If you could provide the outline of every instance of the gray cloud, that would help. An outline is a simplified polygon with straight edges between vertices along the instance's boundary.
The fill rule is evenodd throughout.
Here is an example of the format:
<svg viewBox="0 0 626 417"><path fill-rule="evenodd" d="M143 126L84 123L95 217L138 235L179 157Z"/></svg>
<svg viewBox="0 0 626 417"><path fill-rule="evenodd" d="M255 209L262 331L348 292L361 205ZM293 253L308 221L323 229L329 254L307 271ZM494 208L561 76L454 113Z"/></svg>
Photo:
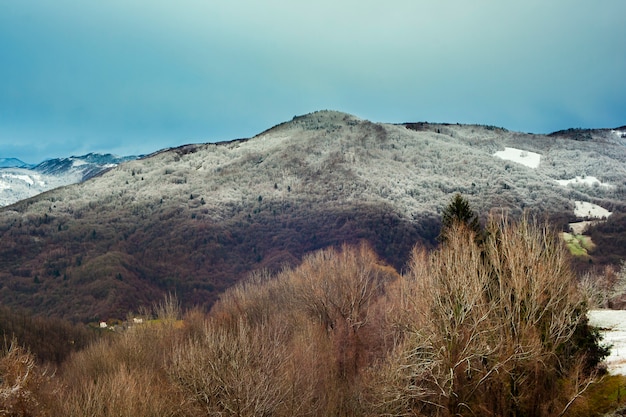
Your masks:
<svg viewBox="0 0 626 417"><path fill-rule="evenodd" d="M0 155L37 158L86 150L116 150L123 153L136 153L193 141L206 141L249 136L298 114L323 108L343 110L378 121L420 120L494 124L517 130L543 132L570 127L612 127L623 124L626 111L626 26L622 22L626 7L622 0L591 2L557 0L552 2L440 1L306 1L269 0L217 1L187 0L175 3L163 0L87 2L70 1L0 0L0 56L10 64L0 66Z"/></svg>

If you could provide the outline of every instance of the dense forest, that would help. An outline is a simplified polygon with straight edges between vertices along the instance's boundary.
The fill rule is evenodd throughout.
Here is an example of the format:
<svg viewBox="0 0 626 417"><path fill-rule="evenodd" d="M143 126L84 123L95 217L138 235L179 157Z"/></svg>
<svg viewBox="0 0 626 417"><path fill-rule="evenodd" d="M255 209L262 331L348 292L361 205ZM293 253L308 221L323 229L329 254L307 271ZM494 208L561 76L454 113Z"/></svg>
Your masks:
<svg viewBox="0 0 626 417"><path fill-rule="evenodd" d="M247 416L577 416L600 415L621 405L619 390L626 381L618 376L602 376L601 360L607 351L599 345L598 332L587 325L586 312L591 299L570 268L569 256L554 230L526 217L515 222L503 217L491 218L486 228L475 230L469 222L453 221L442 232L442 245L430 251L417 244L411 252L407 269L401 273L385 262L365 243L325 249L307 255L299 266L272 273L259 271L222 294L208 314L196 309L184 312L172 296L145 314L146 321L96 339L58 364L40 361L15 339L5 347L0 360L0 408L6 416ZM446 211L461 220L458 212Z"/></svg>

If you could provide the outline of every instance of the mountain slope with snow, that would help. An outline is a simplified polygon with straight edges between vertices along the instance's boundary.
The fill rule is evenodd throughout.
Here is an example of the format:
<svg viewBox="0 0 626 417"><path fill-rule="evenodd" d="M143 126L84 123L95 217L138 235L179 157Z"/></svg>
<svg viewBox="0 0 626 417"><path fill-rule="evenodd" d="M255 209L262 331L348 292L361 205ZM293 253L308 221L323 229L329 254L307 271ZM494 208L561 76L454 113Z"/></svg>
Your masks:
<svg viewBox="0 0 626 417"><path fill-rule="evenodd" d="M0 158L0 168L26 168L30 167L30 165L16 158Z"/></svg>
<svg viewBox="0 0 626 417"><path fill-rule="evenodd" d="M91 153L83 156L51 159L34 166L30 166L14 158L8 158L0 160L4 165L0 170L0 206L5 206L55 188L81 182L101 173L105 170L112 168L123 162L135 159L137 157L120 157L108 154L95 154Z"/></svg>
<svg viewBox="0 0 626 417"><path fill-rule="evenodd" d="M123 317L130 311L161 298L165 292L176 293L185 305L210 305L218 294L251 271L266 268L272 270L297 263L308 251L343 243L369 242L380 256L399 270L406 265L412 245L435 246L440 224L440 213L455 193L462 193L484 220L489 213L507 212L513 218L527 210L560 228L588 214L576 215L576 201L590 203L612 212L610 219L618 219L626 210L626 148L621 137L609 130L588 131L589 140L570 139L566 133L553 136L524 134L487 126L414 123L403 125L374 123L340 112L324 111L293 118L252 138L221 143L189 145L164 151L119 165L90 180L63 187L0 210L0 302L77 320ZM532 167L493 155L512 147L519 157L537 154L539 162ZM585 175L595 177L612 187L556 182Z"/></svg>

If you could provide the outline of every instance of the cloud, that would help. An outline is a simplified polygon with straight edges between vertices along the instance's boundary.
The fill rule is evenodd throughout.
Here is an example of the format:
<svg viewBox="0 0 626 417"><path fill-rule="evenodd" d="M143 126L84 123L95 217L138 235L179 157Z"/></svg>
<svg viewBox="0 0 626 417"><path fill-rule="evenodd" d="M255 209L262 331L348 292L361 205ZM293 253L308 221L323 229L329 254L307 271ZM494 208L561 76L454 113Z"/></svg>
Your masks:
<svg viewBox="0 0 626 417"><path fill-rule="evenodd" d="M152 0L91 2L16 0L0 0L0 54L11 64L0 66L0 144L4 153L9 140L41 137L59 149L67 149L78 141L88 146L106 148L114 138L124 138L130 149L141 147L152 137L154 146L252 135L295 114L331 107L379 121L421 120L494 124L517 130L540 132L575 126L611 126L625 123L626 26L622 22L626 7L622 0L608 0L598 3L566 0L513 2L444 0L436 2L400 0L381 1L316 1L282 0L254 1Z"/></svg>

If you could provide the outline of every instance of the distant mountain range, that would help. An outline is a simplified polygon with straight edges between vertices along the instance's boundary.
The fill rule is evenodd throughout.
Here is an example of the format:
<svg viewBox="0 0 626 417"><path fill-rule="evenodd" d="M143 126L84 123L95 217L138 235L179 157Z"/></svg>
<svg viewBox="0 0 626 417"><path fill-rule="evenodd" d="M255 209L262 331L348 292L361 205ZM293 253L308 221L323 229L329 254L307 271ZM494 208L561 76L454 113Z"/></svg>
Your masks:
<svg viewBox="0 0 626 417"><path fill-rule="evenodd" d="M420 123L395 124L373 123L344 113L323 111L297 117L250 138L221 143L195 144L160 151L143 158L122 163L85 182L87 158L62 160L33 171L42 176L60 170L79 170L78 182L0 209L0 304L23 307L38 313L82 321L124 318L128 312L162 299L164 293L176 294L184 306L210 306L223 290L257 269L277 270L298 263L305 254L324 247L367 241L383 259L400 271L405 266L413 245L436 246L441 212L457 192L466 197L483 222L489 214L506 212L513 219L525 211L551 222L555 228L565 230L569 223L609 216L604 223L592 223L588 232L597 247L577 260L578 268L620 262L626 255L626 129L570 130L551 135L537 135L515 132L492 126Z"/></svg>
<svg viewBox="0 0 626 417"><path fill-rule="evenodd" d="M63 158L50 159L35 165L27 164L17 158L0 158L0 206L10 205L25 198L29 198L41 193L58 187L81 182L114 167L123 162L136 159L135 156L120 157L109 154L102 154L90 153L86 155Z"/></svg>
<svg viewBox="0 0 626 417"><path fill-rule="evenodd" d="M16 158L0 158L0 168L29 168L33 166L33 165L28 164Z"/></svg>

